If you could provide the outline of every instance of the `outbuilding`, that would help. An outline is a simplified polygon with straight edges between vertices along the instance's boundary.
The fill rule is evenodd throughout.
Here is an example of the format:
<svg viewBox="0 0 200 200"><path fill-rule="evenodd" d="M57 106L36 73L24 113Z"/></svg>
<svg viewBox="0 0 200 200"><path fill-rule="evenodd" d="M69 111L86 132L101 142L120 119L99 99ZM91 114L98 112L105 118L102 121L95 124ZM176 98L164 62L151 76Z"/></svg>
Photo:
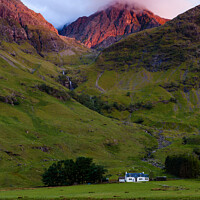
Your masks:
<svg viewBox="0 0 200 200"><path fill-rule="evenodd" d="M118 179L119 183L125 183L125 177L119 177Z"/></svg>

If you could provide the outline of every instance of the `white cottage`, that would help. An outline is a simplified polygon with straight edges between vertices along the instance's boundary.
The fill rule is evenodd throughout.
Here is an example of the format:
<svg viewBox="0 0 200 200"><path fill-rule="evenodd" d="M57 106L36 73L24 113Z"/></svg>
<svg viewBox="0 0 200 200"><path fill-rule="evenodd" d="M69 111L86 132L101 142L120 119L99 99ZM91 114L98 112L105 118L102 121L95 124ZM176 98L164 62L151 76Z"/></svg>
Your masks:
<svg viewBox="0 0 200 200"><path fill-rule="evenodd" d="M128 182L145 182L149 181L149 175L142 173L127 173L126 171L125 177L125 181Z"/></svg>

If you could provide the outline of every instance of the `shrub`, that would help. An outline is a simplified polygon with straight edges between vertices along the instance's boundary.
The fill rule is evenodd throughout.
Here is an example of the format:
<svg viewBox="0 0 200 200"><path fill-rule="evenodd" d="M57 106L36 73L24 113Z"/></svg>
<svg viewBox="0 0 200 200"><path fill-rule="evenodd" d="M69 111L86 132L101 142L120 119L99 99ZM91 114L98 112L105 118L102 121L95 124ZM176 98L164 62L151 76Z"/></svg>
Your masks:
<svg viewBox="0 0 200 200"><path fill-rule="evenodd" d="M85 106L92 110L93 110L101 114L102 114L102 111L105 110L109 113L113 110L112 109L113 106L104 101L101 100L101 97L93 96L87 95L89 94L84 94L84 93L80 95L77 94L73 91L71 91L70 94L72 97L73 98L80 103Z"/></svg>
<svg viewBox="0 0 200 200"><path fill-rule="evenodd" d="M58 99L65 101L70 100L70 96L67 92L63 91L65 90L61 91L45 84L42 84L38 86L38 89L43 92L47 93L47 94L52 96Z"/></svg>
<svg viewBox="0 0 200 200"><path fill-rule="evenodd" d="M137 118L134 120L134 123L141 124L144 122L144 119L141 117Z"/></svg>
<svg viewBox="0 0 200 200"><path fill-rule="evenodd" d="M187 145L185 144L192 145L200 145L200 136L198 135L194 136L188 137L183 137L183 144L184 144Z"/></svg>
<svg viewBox="0 0 200 200"><path fill-rule="evenodd" d="M195 153L198 157L200 161L200 148L198 147L197 147L193 149L193 153Z"/></svg>

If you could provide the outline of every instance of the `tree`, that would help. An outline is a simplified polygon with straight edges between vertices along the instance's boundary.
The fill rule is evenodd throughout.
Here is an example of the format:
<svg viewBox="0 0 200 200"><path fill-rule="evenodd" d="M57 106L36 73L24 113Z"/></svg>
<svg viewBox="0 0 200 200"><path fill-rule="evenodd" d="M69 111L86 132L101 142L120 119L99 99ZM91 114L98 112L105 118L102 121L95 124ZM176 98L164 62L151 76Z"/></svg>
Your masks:
<svg viewBox="0 0 200 200"><path fill-rule="evenodd" d="M94 163L92 158L78 157L76 160L75 164L76 166L76 179L77 183L81 184L86 183L90 183L101 182L103 178L103 176L107 171L104 166L98 165L97 165Z"/></svg>
<svg viewBox="0 0 200 200"><path fill-rule="evenodd" d="M91 183L99 182L103 182L101 181L105 178L103 176L107 171L108 170L104 168L104 166L92 164L90 167L90 170L88 174L88 179L87 181Z"/></svg>
<svg viewBox="0 0 200 200"><path fill-rule="evenodd" d="M101 182L104 177L103 175L108 171L103 167L105 166L97 165L94 163L92 158L78 157L75 162L72 160L66 160L60 161L51 165L48 169L47 168L42 176L42 180L45 185L50 186L60 186L73 185L76 181L78 184L89 183L96 183Z"/></svg>
<svg viewBox="0 0 200 200"><path fill-rule="evenodd" d="M62 172L61 172L63 176L63 178L65 181L65 185L73 185L76 180L75 173L76 173L75 170L75 164L73 160L65 160L64 163L64 168Z"/></svg>
<svg viewBox="0 0 200 200"><path fill-rule="evenodd" d="M42 180L45 185L50 186L59 186L70 185L74 184L75 179L74 177L75 165L73 160L67 160L63 161L60 161L51 165L48 169L47 168L42 176Z"/></svg>
<svg viewBox="0 0 200 200"><path fill-rule="evenodd" d="M91 167L93 160L92 158L78 157L76 160L75 164L76 166L76 180L78 184L82 184L88 181L89 177L88 178L91 168Z"/></svg>
<svg viewBox="0 0 200 200"><path fill-rule="evenodd" d="M170 173L176 176L183 178L197 178L200 174L200 164L199 160L197 156L192 154L191 155L187 155L183 154L185 155L177 155L169 156L166 158L165 165L166 172Z"/></svg>

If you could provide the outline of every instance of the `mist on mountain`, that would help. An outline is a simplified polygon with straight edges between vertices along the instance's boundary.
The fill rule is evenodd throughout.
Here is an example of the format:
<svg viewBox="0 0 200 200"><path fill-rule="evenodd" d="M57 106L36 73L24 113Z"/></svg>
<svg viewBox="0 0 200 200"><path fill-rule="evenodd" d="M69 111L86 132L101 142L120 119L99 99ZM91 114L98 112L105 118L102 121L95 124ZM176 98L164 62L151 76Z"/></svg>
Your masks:
<svg viewBox="0 0 200 200"><path fill-rule="evenodd" d="M78 0L71 1L69 0L61 0L57 1L51 0L33 0L35 1L29 0L22 0L22 2L30 8L37 12L39 12L50 22L57 28L62 26L67 23L73 22L79 17L84 16L88 16L111 3L115 2L116 0ZM183 12L196 5L189 0L121 0L121 2L137 3L147 8L156 14L162 17L167 18L174 18L179 14Z"/></svg>

